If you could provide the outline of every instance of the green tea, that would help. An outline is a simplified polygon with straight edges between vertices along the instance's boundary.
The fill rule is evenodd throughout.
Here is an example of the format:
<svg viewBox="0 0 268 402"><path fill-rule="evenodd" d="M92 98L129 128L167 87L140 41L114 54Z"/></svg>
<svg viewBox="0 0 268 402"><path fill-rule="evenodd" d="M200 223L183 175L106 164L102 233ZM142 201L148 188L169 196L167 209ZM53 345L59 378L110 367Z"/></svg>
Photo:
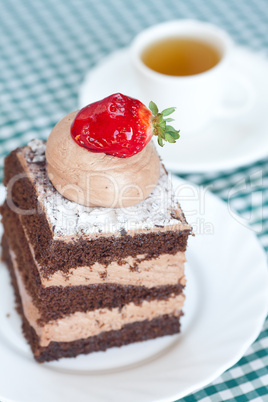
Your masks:
<svg viewBox="0 0 268 402"><path fill-rule="evenodd" d="M177 76L186 76L198 74L206 71L217 65L221 58L220 52L209 43L190 38L180 37L171 37L154 43L145 49L141 57L146 66L155 71L166 75Z"/></svg>

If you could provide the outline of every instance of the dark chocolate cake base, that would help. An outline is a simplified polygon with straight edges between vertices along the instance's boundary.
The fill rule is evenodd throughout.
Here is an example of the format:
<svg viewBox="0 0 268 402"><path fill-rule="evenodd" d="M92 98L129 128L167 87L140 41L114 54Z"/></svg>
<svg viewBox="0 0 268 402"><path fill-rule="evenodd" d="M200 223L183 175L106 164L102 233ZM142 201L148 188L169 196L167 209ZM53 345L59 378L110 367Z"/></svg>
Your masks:
<svg viewBox="0 0 268 402"><path fill-rule="evenodd" d="M120 330L104 332L96 336L71 342L52 342L46 347L39 347L39 339L34 329L32 328L24 315L16 278L6 242L3 251L3 259L7 264L11 277L12 283L15 293L17 309L22 318L22 326L24 334L31 348L35 358L39 362L46 362L59 359L63 357L75 357L80 354L86 354L98 351L104 351L109 348L114 347L118 347L129 344L134 342L138 342L156 338L167 335L171 335L180 332L180 317L165 315L154 319L150 321L147 320L126 325Z"/></svg>

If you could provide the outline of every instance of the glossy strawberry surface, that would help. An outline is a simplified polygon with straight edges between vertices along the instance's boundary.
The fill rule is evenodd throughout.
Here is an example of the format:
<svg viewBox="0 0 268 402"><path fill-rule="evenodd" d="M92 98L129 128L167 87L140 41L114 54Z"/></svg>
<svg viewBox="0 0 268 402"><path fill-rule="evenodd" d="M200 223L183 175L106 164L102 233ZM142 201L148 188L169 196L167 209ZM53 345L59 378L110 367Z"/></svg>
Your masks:
<svg viewBox="0 0 268 402"><path fill-rule="evenodd" d="M76 116L71 128L71 135L78 145L87 149L92 152L101 152L118 157L129 157L134 155L141 151L151 139L152 133L151 122L152 124L152 113L147 107L138 100L119 93L116 93L81 109Z"/></svg>

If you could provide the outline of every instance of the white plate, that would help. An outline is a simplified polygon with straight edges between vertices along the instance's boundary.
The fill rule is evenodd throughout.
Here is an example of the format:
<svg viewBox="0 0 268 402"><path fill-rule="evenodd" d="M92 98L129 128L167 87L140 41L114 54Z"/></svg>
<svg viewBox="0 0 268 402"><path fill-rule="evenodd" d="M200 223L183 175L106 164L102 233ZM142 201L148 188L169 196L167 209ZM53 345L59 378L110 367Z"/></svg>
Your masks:
<svg viewBox="0 0 268 402"><path fill-rule="evenodd" d="M267 156L268 142L268 122L267 115L268 93L268 61L258 54L246 49L237 47L232 61L234 71L247 79L251 84L256 100L249 112L236 118L214 118L204 129L189 135L182 132L180 140L175 144L166 144L162 149L158 147L159 152L163 159L168 170L175 172L200 172L230 169L250 163ZM129 49L125 48L110 55L88 73L80 89L79 98L79 108L116 92L120 92L141 99L130 62ZM230 82L230 91L234 83ZM243 90L239 96L243 96Z"/></svg>
<svg viewBox="0 0 268 402"><path fill-rule="evenodd" d="M63 359L57 362L40 365L33 360L30 350L21 333L20 320L14 310L13 294L7 272L2 263L0 270L0 402L66 402L111 401L146 402L173 401L209 383L237 361L255 339L260 331L267 312L267 298L268 280L265 254L253 232L240 224L229 214L227 205L208 192L204 192L199 188L173 177L173 184L183 201L182 205L190 222L194 225L196 236L189 241L188 262L186 266L187 284L185 314L182 320L182 334L127 346L72 359Z"/></svg>

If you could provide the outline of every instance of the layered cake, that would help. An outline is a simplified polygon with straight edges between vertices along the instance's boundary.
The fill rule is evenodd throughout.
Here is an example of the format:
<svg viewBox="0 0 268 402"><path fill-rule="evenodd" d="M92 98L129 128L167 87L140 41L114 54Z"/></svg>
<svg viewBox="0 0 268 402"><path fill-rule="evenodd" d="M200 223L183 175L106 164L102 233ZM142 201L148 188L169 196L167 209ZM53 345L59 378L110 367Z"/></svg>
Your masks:
<svg viewBox="0 0 268 402"><path fill-rule="evenodd" d="M187 240L191 230L173 193L167 173L160 161L143 120L135 130L132 139L129 134L133 125L120 131L120 120L123 116L131 125L131 118L137 120L136 109L140 109L140 102L129 108L132 99L120 94L116 94L98 103L93 111L89 107L70 114L55 126L46 143L40 140L33 140L25 147L16 149L6 158L4 183L7 188L7 197L1 209L4 234L2 241L2 256L9 269L16 296L17 307L23 321L23 331L37 361L42 362L103 350L179 332L184 298L183 290L185 285L184 266ZM114 147L105 130L105 124L113 127L114 121L109 124L110 110L121 118L116 122L119 133ZM94 115L105 139L104 148L97 142L98 150L87 146L86 139L92 144L98 133L93 124L90 130L90 116ZM153 114L163 121L159 112L152 107L153 113L147 109L146 118L153 124ZM147 137L137 138L139 133L145 133ZM82 123L83 119L87 121L86 130ZM142 144L141 149L133 153Z"/></svg>

